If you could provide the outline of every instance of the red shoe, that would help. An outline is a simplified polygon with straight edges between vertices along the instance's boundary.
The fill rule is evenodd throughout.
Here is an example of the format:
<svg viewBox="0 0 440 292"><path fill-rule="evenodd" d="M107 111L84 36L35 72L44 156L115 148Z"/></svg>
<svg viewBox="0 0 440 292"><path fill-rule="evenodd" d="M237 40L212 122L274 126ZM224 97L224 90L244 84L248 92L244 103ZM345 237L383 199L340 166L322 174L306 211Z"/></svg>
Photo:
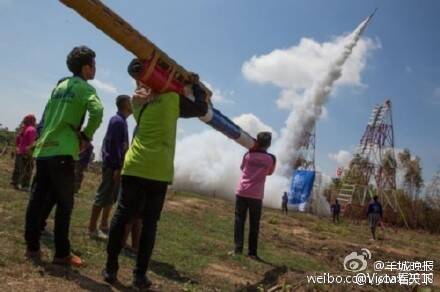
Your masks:
<svg viewBox="0 0 440 292"><path fill-rule="evenodd" d="M53 264L62 265L67 266L80 267L84 266L84 263L81 258L75 255L71 255L63 258L60 258L54 257L53 262Z"/></svg>

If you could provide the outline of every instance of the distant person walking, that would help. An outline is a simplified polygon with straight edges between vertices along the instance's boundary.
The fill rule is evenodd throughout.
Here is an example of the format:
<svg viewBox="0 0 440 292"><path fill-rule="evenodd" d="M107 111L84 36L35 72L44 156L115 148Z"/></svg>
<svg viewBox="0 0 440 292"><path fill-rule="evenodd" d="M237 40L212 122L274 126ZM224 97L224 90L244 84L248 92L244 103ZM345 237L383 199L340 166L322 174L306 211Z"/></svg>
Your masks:
<svg viewBox="0 0 440 292"><path fill-rule="evenodd" d="M35 148L34 155L36 159L36 172L26 213L25 236L27 248L26 257L36 259L41 258L40 243L40 231L44 208L52 195L56 203L55 227L54 234L55 247L54 264L81 266L83 261L77 256L71 254L69 236L69 230L74 198L74 161L78 160L79 152L88 147L96 130L102 121L103 108L95 89L86 81L93 79L96 71L94 51L87 47L81 46L73 49L67 56L67 67L73 73L72 77L62 79L54 89L45 107L41 132ZM82 128L83 121L88 112L88 121L86 126Z"/></svg>
<svg viewBox="0 0 440 292"><path fill-rule="evenodd" d="M106 133L102 145L102 176L101 183L97 191L92 208L88 231L91 238L102 239L106 239L109 229L109 218L113 204L115 203L118 195L121 177L121 170L123 165L125 154L129 146L128 127L126 119L132 114L130 97L126 95L119 95L116 99L117 113L110 119ZM101 215L100 227L97 227L97 223Z"/></svg>
<svg viewBox="0 0 440 292"><path fill-rule="evenodd" d="M339 217L341 209L341 207L337 199L335 199L333 204L331 206L331 210L333 219L333 223L339 223Z"/></svg>
<svg viewBox="0 0 440 292"><path fill-rule="evenodd" d="M191 97L191 99L177 94L173 92L161 93L152 92L146 85L139 84L132 101L134 117L137 125L132 142L126 154L122 171L121 192L117 208L112 218L107 249L108 256L105 268L102 272L103 277L106 282L112 283L116 281L118 268L118 258L123 246L124 234L128 223L140 216L142 220L142 228L135 268L133 272L133 286L139 289L148 288L152 284L146 274L156 239L157 223L160 218L164 203L168 185L172 182L174 174L174 159L177 123L178 117L200 117L206 114L208 106L205 92L199 84L198 76L193 75L191 83L185 87L185 96Z"/></svg>
<svg viewBox="0 0 440 292"><path fill-rule="evenodd" d="M376 230L377 226L380 222L383 216L383 209L381 204L378 200L378 196L373 196L373 201L369 204L367 214L373 240L376 240Z"/></svg>
<svg viewBox="0 0 440 292"><path fill-rule="evenodd" d="M36 119L34 115L30 114L30 115L25 116L20 126L18 134L16 140L16 149L15 164L13 173L11 181L11 184L14 188L19 189L28 190L29 188L31 178L34 164L32 154L33 149L37 135L36 124Z"/></svg>
<svg viewBox="0 0 440 292"><path fill-rule="evenodd" d="M287 192L284 192L283 196L282 197L282 212L286 214L287 216L288 212L288 197Z"/></svg>
<svg viewBox="0 0 440 292"><path fill-rule="evenodd" d="M272 174L275 170L276 160L275 156L267 152L271 144L271 132L260 132L257 136L257 146L255 150L251 150L244 155L241 166L242 174L240 182L237 190L235 212L234 242L235 246L234 250L234 254L242 254L244 242L244 231L247 214L249 210L249 219L250 227L249 231L248 254L250 257L258 260L259 258L257 254L259 227L262 210L262 203L264 195L264 190L266 177Z"/></svg>

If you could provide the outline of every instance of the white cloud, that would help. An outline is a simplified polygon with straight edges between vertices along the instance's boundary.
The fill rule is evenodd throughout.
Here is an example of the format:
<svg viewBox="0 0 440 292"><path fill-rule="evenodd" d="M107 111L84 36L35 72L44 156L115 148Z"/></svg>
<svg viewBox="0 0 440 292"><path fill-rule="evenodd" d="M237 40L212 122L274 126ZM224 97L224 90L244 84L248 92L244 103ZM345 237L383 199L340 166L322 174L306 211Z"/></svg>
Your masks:
<svg viewBox="0 0 440 292"><path fill-rule="evenodd" d="M353 155L349 151L345 150L339 150L339 152L335 153L330 153L328 156L330 159L336 162L337 166L343 167L347 167L352 159Z"/></svg>
<svg viewBox="0 0 440 292"><path fill-rule="evenodd" d="M95 80L90 81L90 85L91 84L99 90L101 90L105 92L106 93L115 94L119 93L118 92L117 88L113 84L102 81L98 79L93 79Z"/></svg>
<svg viewBox="0 0 440 292"><path fill-rule="evenodd" d="M274 129L267 125L254 115L250 113L246 113L248 114L243 114L233 119L234 122L241 127L248 133L255 138L259 132L264 131L268 131L272 133L272 139L275 140L278 136L277 132Z"/></svg>
<svg viewBox="0 0 440 292"><path fill-rule="evenodd" d="M412 67L411 67L407 65L406 67L405 65L405 72L408 73L412 73L413 71Z"/></svg>
<svg viewBox="0 0 440 292"><path fill-rule="evenodd" d="M258 56L254 56L243 64L242 68L242 72L247 79L263 84L268 83L274 84L282 89L276 104L283 109L292 109L297 101L303 97L304 92L312 86L316 80L321 80L328 70L332 61L336 59L343 50L349 36L350 35L346 34L335 38L327 42L320 43L310 38L302 38L298 45L285 49L277 49L267 54ZM365 86L361 80L361 74L366 65L366 60L372 51L381 47L380 42L369 38L362 38L357 45L352 54L344 66L341 78L335 83L336 87L349 86L353 86L361 88Z"/></svg>
<svg viewBox="0 0 440 292"><path fill-rule="evenodd" d="M234 102L232 99L233 94L234 96L234 91L232 90L228 92L226 92L217 88L216 88L206 81L202 81L205 86L212 91L213 95L212 95L211 99L214 104L216 103L225 104L233 104Z"/></svg>
<svg viewBox="0 0 440 292"><path fill-rule="evenodd" d="M335 37L329 41L321 43L309 38L302 38L298 45L288 48L274 50L266 55L254 56L243 64L242 73L247 79L262 84L268 83L279 87L281 91L277 101L277 107L291 111L281 132L281 137L274 146L277 151L280 164L278 171L288 176L292 163L295 161L305 133L312 131L319 119L328 116L324 111L329 95L340 87L351 87L357 89L361 89L365 87L361 80L361 75L366 66L367 57L376 49L380 47L379 41L360 37L369 22L365 20L350 33Z"/></svg>

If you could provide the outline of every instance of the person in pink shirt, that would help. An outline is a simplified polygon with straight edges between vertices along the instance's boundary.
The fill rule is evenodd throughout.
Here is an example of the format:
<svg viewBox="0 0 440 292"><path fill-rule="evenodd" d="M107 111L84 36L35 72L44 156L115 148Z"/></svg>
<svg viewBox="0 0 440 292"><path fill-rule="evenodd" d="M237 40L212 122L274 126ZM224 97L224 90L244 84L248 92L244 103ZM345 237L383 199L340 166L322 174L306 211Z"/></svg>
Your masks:
<svg viewBox="0 0 440 292"><path fill-rule="evenodd" d="M29 187L33 169L33 163L32 152L37 135L36 124L36 120L35 116L30 114L30 115L25 116L21 124L16 140L16 157L14 170L11 181L11 185L18 189L20 185L22 189L27 190Z"/></svg>
<svg viewBox="0 0 440 292"><path fill-rule="evenodd" d="M267 152L271 144L271 132L260 132L257 136L257 147L249 151L244 155L241 166L242 174L237 191L236 198L234 237L235 248L233 254L242 254L244 241L244 230L248 209L249 211L249 220L250 226L249 231L248 254L251 258L258 259L257 252L259 227L262 209L262 203L264 195L264 191L266 176L270 175L275 171L276 160L275 156Z"/></svg>

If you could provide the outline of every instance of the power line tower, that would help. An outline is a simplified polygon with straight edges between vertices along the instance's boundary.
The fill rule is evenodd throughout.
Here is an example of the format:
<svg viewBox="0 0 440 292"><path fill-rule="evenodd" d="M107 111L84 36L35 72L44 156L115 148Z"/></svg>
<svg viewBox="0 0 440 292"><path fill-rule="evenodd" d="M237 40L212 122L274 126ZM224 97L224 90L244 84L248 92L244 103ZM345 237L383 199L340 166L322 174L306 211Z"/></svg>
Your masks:
<svg viewBox="0 0 440 292"><path fill-rule="evenodd" d="M393 126L391 100L387 100L383 105L376 105L373 109L371 116L360 142L357 153L365 162L360 169L365 178L365 182L370 182L373 176L378 195L383 195L385 200L395 209L397 200L392 200L383 193L396 189L396 170L397 166L394 148L394 128Z"/></svg>
<svg viewBox="0 0 440 292"><path fill-rule="evenodd" d="M300 148L298 151L297 159L295 161L293 165L293 169L296 170L300 169L301 170L311 170L311 171L315 170L315 140L316 136L315 129L314 127L310 132L305 132L301 141Z"/></svg>
<svg viewBox="0 0 440 292"><path fill-rule="evenodd" d="M395 154L394 133L394 129L392 115L392 105L390 100L386 100L384 104L376 105L373 110L360 142L350 166L346 181L351 184L352 188L350 201L349 204L355 204L363 206L366 202L367 197L372 197L374 194L378 196L385 208L389 207L395 212L399 212L406 224L405 218L399 206L396 194L396 177L397 163ZM370 186L375 186L375 193L372 187Z"/></svg>

